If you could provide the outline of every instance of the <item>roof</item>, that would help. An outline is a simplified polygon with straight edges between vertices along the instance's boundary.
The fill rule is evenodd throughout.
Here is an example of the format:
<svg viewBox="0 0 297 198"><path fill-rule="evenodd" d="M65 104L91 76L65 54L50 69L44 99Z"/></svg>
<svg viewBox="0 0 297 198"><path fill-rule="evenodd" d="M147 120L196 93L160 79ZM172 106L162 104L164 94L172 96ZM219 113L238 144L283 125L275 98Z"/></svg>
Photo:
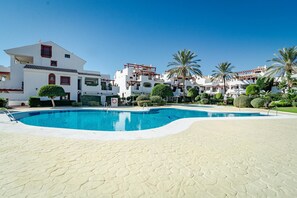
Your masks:
<svg viewBox="0 0 297 198"><path fill-rule="evenodd" d="M96 76L100 77L102 75L98 74L87 73L80 72L77 74L84 75Z"/></svg>
<svg viewBox="0 0 297 198"><path fill-rule="evenodd" d="M41 66L35 65L25 65L24 68L29 69L41 70L56 71L65 72L74 73L78 73L77 70L71 69L60 68L52 67Z"/></svg>

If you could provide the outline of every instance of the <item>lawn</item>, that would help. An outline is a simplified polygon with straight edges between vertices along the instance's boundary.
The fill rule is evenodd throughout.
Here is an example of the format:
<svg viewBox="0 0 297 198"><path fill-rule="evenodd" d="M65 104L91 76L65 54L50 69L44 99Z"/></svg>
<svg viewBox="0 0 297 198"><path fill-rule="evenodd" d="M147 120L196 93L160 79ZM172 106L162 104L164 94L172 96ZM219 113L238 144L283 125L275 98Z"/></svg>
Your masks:
<svg viewBox="0 0 297 198"><path fill-rule="evenodd" d="M280 111L293 113L297 113L297 107L278 107L277 110Z"/></svg>

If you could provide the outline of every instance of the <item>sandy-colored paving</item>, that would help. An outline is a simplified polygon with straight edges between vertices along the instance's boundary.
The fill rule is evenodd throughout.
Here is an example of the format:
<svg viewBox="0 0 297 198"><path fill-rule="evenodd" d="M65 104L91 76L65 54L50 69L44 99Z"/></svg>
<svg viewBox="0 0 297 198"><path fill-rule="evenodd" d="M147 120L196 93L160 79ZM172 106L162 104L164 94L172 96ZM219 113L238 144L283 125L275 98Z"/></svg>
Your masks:
<svg viewBox="0 0 297 198"><path fill-rule="evenodd" d="M198 121L188 130L177 134L155 139L124 141L108 141L86 140L47 137L9 133L0 130L0 197L113 197L283 197L297 197L297 119L268 120L252 120Z"/></svg>

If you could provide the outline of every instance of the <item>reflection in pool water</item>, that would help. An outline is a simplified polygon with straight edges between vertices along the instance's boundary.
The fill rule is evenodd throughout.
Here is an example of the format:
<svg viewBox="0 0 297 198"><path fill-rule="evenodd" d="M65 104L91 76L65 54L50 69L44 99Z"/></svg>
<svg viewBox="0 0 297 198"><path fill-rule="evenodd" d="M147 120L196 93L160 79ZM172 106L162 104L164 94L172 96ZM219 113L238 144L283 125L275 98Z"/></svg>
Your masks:
<svg viewBox="0 0 297 198"><path fill-rule="evenodd" d="M258 113L222 113L202 111L185 110L170 108L164 108L162 109L153 109L144 112L116 111L111 110L107 111L103 110L57 110L32 112L17 113L13 115L22 123L30 125L48 127L64 128L90 130L111 131L128 131L149 129L163 126L173 121L184 118L211 117L224 117L263 116Z"/></svg>

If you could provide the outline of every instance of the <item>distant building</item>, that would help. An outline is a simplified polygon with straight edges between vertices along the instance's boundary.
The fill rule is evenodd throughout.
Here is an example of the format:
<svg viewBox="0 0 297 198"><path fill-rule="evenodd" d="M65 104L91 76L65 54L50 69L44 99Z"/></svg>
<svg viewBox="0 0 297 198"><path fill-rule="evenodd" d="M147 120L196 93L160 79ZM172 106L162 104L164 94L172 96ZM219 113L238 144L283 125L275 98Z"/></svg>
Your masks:
<svg viewBox="0 0 297 198"><path fill-rule="evenodd" d="M41 86L50 84L54 84L62 86L66 92L66 96L59 99L63 100L71 100L80 101L80 97L83 95L91 95L102 96L101 99L103 103L106 95L116 95L118 92L118 87L115 87L111 82L108 75L102 75L96 71L92 71L84 70L84 65L86 61L74 54L53 42L49 41L31 45L4 50L11 58L10 63L9 72L4 74L9 77L4 79L6 80L0 82L0 97L8 98L11 106L27 102L30 96L36 96ZM4 72L7 72L8 68L0 67L0 73L3 79Z"/></svg>
<svg viewBox="0 0 297 198"><path fill-rule="evenodd" d="M114 78L115 85L119 86L119 95L122 97L128 97L134 95L146 94L150 94L152 90L152 89L155 85L164 83L164 81L160 78L160 74L156 74L156 67L146 65L127 63L122 70L116 71Z"/></svg>

